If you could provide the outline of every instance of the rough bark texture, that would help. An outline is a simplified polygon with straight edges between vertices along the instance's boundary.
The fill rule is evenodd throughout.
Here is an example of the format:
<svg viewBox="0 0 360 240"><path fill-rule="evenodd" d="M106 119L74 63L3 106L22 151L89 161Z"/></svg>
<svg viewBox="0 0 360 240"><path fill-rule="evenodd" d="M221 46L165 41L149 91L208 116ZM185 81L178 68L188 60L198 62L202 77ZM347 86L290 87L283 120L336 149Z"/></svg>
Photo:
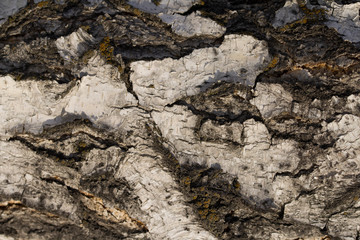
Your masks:
<svg viewBox="0 0 360 240"><path fill-rule="evenodd" d="M4 0L0 5L0 239L324 239L360 240L360 40L359 3L355 1L297 0L248 1L244 0L28 0Z"/></svg>

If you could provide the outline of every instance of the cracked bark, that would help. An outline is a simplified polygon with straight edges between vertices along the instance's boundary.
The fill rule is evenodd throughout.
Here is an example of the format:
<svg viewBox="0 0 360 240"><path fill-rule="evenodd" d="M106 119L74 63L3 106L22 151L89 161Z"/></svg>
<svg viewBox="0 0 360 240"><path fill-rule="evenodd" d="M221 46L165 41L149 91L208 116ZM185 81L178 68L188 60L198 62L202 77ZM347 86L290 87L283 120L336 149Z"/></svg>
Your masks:
<svg viewBox="0 0 360 240"><path fill-rule="evenodd" d="M30 1L15 12L20 5L10 1L0 12L0 18L8 19L0 25L0 209L0 239L82 239L86 238L129 239L359 239L360 204L359 200L360 168L360 93L358 19L355 11L360 5L354 1L235 1L231 0L201 1L50 0L46 1Z"/></svg>

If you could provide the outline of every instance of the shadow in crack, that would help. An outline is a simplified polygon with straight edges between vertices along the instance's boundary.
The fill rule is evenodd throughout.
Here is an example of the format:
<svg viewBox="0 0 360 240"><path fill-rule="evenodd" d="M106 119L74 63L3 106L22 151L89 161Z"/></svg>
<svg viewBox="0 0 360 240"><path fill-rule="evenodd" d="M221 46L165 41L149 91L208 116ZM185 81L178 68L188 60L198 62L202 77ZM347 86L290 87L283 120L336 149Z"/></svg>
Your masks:
<svg viewBox="0 0 360 240"><path fill-rule="evenodd" d="M218 70L215 72L214 76L210 77L200 85L197 86L197 88L200 88L200 91L203 92L210 88L214 83L221 82L236 83L240 83L244 85L251 85L251 84L247 79L247 75L246 77L247 70L244 68L242 68L238 71L232 70L230 71L222 72Z"/></svg>

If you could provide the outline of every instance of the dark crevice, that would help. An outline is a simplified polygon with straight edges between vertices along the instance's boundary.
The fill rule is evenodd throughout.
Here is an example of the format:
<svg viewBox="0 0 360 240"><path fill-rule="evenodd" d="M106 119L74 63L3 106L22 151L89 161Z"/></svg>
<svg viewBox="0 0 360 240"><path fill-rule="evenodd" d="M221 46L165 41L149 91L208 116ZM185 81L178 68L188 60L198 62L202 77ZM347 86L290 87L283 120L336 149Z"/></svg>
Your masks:
<svg viewBox="0 0 360 240"><path fill-rule="evenodd" d="M271 127L267 126L267 128L269 131L273 139L277 138L282 139L292 139L298 142L303 143L310 143L316 145L317 145L317 143L313 143L314 140L311 137L311 133L307 133L302 137L301 137L296 133L281 132L277 130L275 130ZM310 137L305 137L308 136Z"/></svg>
<svg viewBox="0 0 360 240"><path fill-rule="evenodd" d="M299 194L297 195L299 196L296 196L295 200L298 200L300 197L308 195L311 195L315 193L316 189L311 189L313 190L301 190Z"/></svg>
<svg viewBox="0 0 360 240"><path fill-rule="evenodd" d="M126 152L130 148L135 147L131 145L127 145L120 143L118 139L110 133L104 137L102 130L95 128L91 122L87 119L75 119L75 120L58 125L47 128L39 135L29 135L29 138L44 138L56 143L65 141L72 138L77 137L83 138L80 136L83 135L97 142L97 144L91 144L91 147L87 149L89 150L93 148L103 149L101 150L107 149L113 146L117 147ZM84 128L88 128L101 136L96 136L90 133L92 131L80 130L76 131L77 128L81 129ZM18 134L17 138L18 137L22 138L22 136ZM103 147L97 146L99 145L106 145ZM25 139L27 135L23 138Z"/></svg>
<svg viewBox="0 0 360 240"><path fill-rule="evenodd" d="M285 207L289 202L285 203L281 206L281 207L280 211L278 215L278 219L280 220L284 220L285 208Z"/></svg>
<svg viewBox="0 0 360 240"><path fill-rule="evenodd" d="M234 147L243 147L244 145L239 143L239 142L234 141L226 139L212 139L207 137L201 136L199 138L200 141L208 142L219 143L219 142L224 143L230 145ZM198 131L199 130L195 129L195 134L198 135L199 135Z"/></svg>
<svg viewBox="0 0 360 240"><path fill-rule="evenodd" d="M226 35L231 34L241 34L250 35L257 39L262 40L268 41L266 34L265 28L263 29L259 28L256 24L256 23L246 18L238 18L240 19L233 20L227 28Z"/></svg>
<svg viewBox="0 0 360 240"><path fill-rule="evenodd" d="M359 0L335 0L336 3L345 5L355 3L360 2Z"/></svg>
<svg viewBox="0 0 360 240"><path fill-rule="evenodd" d="M81 157L76 155L77 154L72 154L68 156L62 153L52 149L48 149L43 147L38 147L33 144L26 139L18 136L14 136L9 139L9 141L18 141L20 142L35 152L40 155L43 155L49 157L53 157L64 160L73 160L77 162L82 160L82 158Z"/></svg>
<svg viewBox="0 0 360 240"><path fill-rule="evenodd" d="M12 216L8 217L2 217L0 220L0 224L3 225L10 222L14 217L10 217ZM0 206L0 210L4 210L6 208L4 206Z"/></svg>
<svg viewBox="0 0 360 240"><path fill-rule="evenodd" d="M139 101L139 99L136 93L133 89L133 84L130 79L130 74L131 76L132 71L129 65L127 66L126 66L122 75L120 76L122 76L122 80L124 81L128 92L132 94L136 99L137 100Z"/></svg>
<svg viewBox="0 0 360 240"><path fill-rule="evenodd" d="M187 16L197 11L202 11L200 10L204 9L204 5L198 4L194 4L196 5L191 6L187 11L183 13L178 13L183 16Z"/></svg>
<svg viewBox="0 0 360 240"><path fill-rule="evenodd" d="M130 148L135 147L131 145L126 145L120 144L116 141L108 138L103 139L103 138L95 136L87 132L81 131L77 132L79 133L73 134L64 134L59 137L60 138L50 139L54 142L61 142L67 139L78 136L82 134L83 134L102 145L105 145L105 147L97 147L96 145L92 145L92 148L88 148L90 149L94 148L103 149L103 150L111 147L114 146L118 147L124 151L126 151Z"/></svg>
<svg viewBox="0 0 360 240"><path fill-rule="evenodd" d="M301 102L312 101L315 99L324 100L329 100L335 96L341 98L346 98L353 94L359 94L360 90L355 88L348 84L334 81L328 82L324 82L323 80L317 79L314 77L306 81L304 80L298 80L294 77L287 77L285 72L289 70L285 70L276 73L272 71L271 76L266 73L258 76L257 82L281 84L284 88L286 90L292 94L295 101Z"/></svg>
<svg viewBox="0 0 360 240"><path fill-rule="evenodd" d="M325 224L325 225L322 229L321 227L321 231L324 235L325 234L328 232L327 224Z"/></svg>
<svg viewBox="0 0 360 240"><path fill-rule="evenodd" d="M274 182L278 176L285 176L292 177L295 175L291 172L279 172L281 173L278 172L274 175L273 180Z"/></svg>
<svg viewBox="0 0 360 240"><path fill-rule="evenodd" d="M313 164L310 168L306 169L302 169L298 171L294 176L293 174L293 178L298 178L304 175L310 175L314 170L318 169L319 166L315 164Z"/></svg>
<svg viewBox="0 0 360 240"><path fill-rule="evenodd" d="M19 136L14 136L9 139L9 141L18 141L20 142L35 152L39 155L52 158L54 160L62 164L76 169L79 167L76 163L84 160L85 154L94 149L99 149L104 150L112 146L116 146L120 148L124 151L127 151L127 148L124 149L124 147L110 140L100 140L106 147L101 147L94 144L93 143L89 144L84 143L83 147L80 143L77 147L76 152L69 154L71 155L66 155L63 153L54 149L50 149L45 147L35 145L31 143L31 139L27 139L23 137ZM100 138L94 137L95 140Z"/></svg>
<svg viewBox="0 0 360 240"><path fill-rule="evenodd" d="M185 106L195 115L202 116L205 120L209 119L215 121L221 125L223 125L227 123L236 122L242 123L249 119L254 119L255 121L264 122L262 118L260 116L254 115L250 112L246 110L240 113L242 114L231 116L233 115L227 115L226 113L219 115L212 113L196 109L193 105L190 104L183 100L179 100L171 104L166 105L166 107L172 107L176 105Z"/></svg>
<svg viewBox="0 0 360 240"><path fill-rule="evenodd" d="M241 219L237 216L234 216L234 213L232 212L230 213L225 215L225 220L224 218L225 222L231 223L234 223L240 220Z"/></svg>
<svg viewBox="0 0 360 240"><path fill-rule="evenodd" d="M86 132L82 131L81 131L76 134L66 134L62 135L59 139L52 139L53 142L61 142L67 139L69 139L73 137L76 137L82 134L83 134L91 139L96 141L99 145L106 145L103 147L101 147L97 145L93 144L88 145L88 146L83 148L83 150L99 149L104 150L114 146L119 148L125 152L130 148L135 147L131 145L127 145L119 144L117 141L106 138L104 139L100 137L94 136Z"/></svg>
<svg viewBox="0 0 360 240"><path fill-rule="evenodd" d="M329 143L319 145L320 148L324 150L328 149L333 148L336 142L336 140L334 139Z"/></svg>
<svg viewBox="0 0 360 240"><path fill-rule="evenodd" d="M135 61L141 61L139 60L147 61L162 60L166 58L179 59L192 53L194 50L199 49L213 47L219 47L223 41L224 37L216 38L191 37L191 38L179 40L175 40L175 42L170 45L159 44L149 45L138 45L123 43L115 43L115 48L114 52L121 54L125 62L129 63Z"/></svg>

